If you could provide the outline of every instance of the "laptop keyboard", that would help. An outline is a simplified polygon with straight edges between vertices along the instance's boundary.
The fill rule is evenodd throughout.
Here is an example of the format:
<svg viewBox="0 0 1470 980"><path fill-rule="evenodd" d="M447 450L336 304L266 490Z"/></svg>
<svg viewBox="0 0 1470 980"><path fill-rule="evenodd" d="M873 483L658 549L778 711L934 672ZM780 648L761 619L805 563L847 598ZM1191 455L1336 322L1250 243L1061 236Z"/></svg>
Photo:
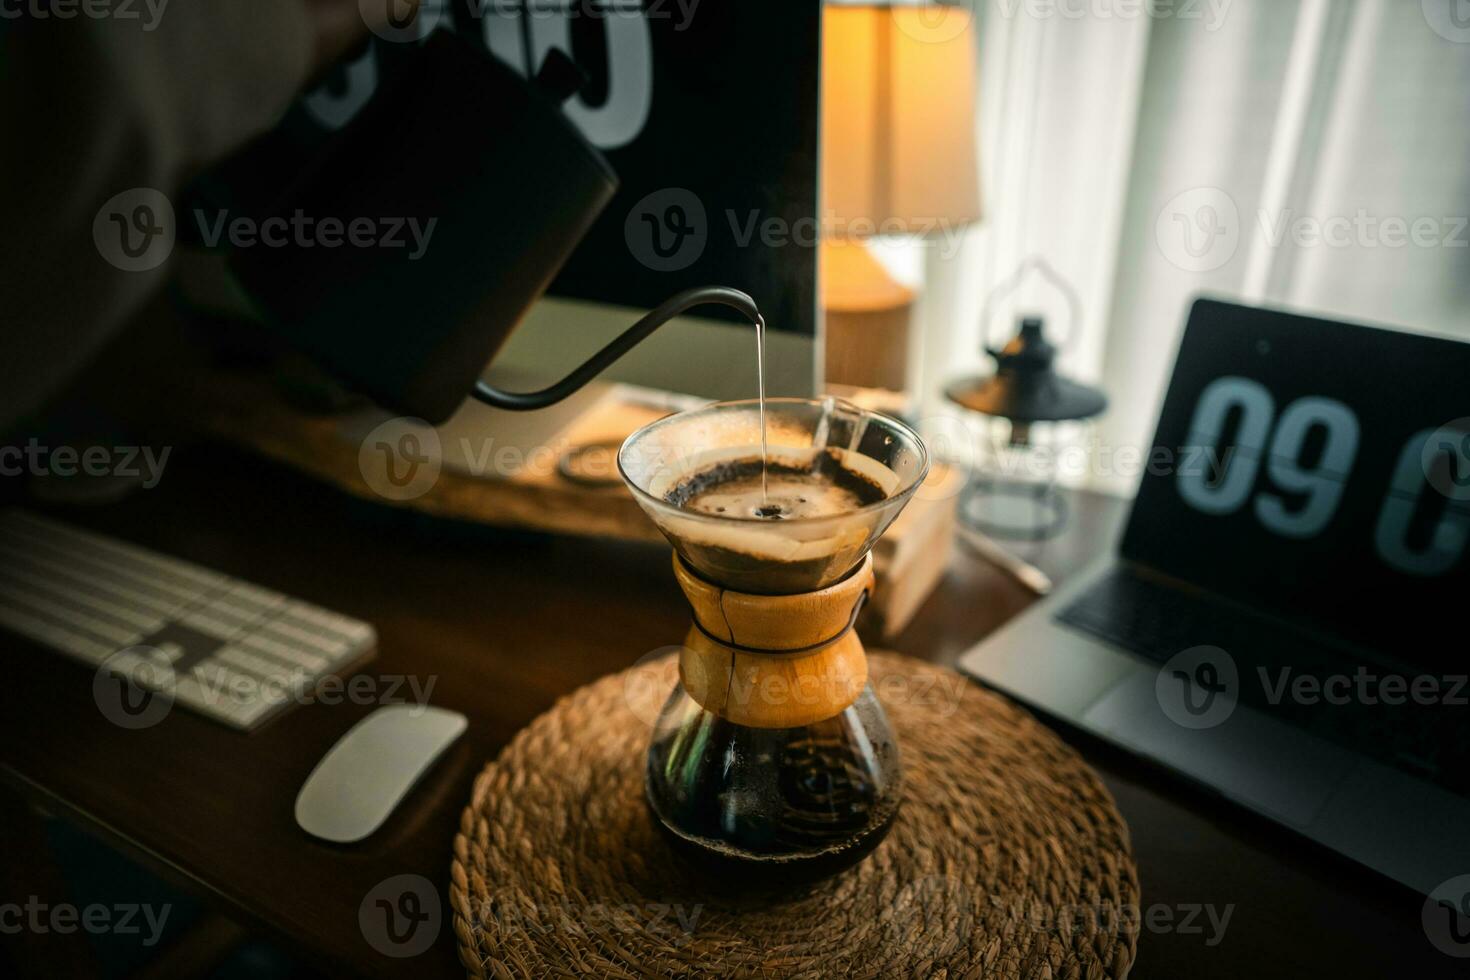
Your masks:
<svg viewBox="0 0 1470 980"><path fill-rule="evenodd" d="M1228 652L1239 670L1239 700L1279 719L1466 796L1470 796L1470 734L1465 723L1466 706L1444 703L1367 704L1356 694L1361 671L1378 682L1368 689L1381 690L1383 679L1394 673L1300 630L1229 603L1176 589L1119 565L1056 615L1060 622L1162 665L1185 650L1201 646L1216 646ZM1331 703L1319 693L1314 704L1291 695L1301 678L1311 678L1309 684L1337 684L1316 690L1338 692ZM1470 696L1470 685L1454 691L1455 682L1445 677L1438 690L1462 702ZM1414 677L1405 676L1404 691L1409 689ZM1345 689L1342 677L1353 681Z"/></svg>

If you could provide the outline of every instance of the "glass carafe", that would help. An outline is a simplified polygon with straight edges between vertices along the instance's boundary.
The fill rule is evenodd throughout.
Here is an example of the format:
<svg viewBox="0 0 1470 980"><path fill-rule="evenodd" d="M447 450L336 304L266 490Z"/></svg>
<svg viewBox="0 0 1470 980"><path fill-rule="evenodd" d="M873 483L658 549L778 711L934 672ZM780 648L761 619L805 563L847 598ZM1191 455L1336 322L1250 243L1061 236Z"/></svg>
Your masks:
<svg viewBox="0 0 1470 980"><path fill-rule="evenodd" d="M769 400L767 434L770 457L796 463L814 453L837 452L845 465L883 488L881 501L834 516L774 521L694 513L669 504L670 489L693 472L760 451L759 411L755 403L726 403L659 421L631 437L619 457L624 478L674 546L674 573L691 605L693 622L679 654L679 680L656 723L647 758L646 787L649 807L675 848L728 883L793 883L836 873L858 862L882 841L900 808L903 779L898 743L868 682L865 652L853 626L873 583L871 547L923 481L928 457L914 432L893 420L838 401Z"/></svg>
<svg viewBox="0 0 1470 980"><path fill-rule="evenodd" d="M678 849L721 874L797 881L814 879L844 870L867 856L885 838L902 798L902 774L897 746L880 706L870 690L839 716L801 728L757 729L736 725L698 707L680 688L671 698L649 750L647 788L650 806Z"/></svg>

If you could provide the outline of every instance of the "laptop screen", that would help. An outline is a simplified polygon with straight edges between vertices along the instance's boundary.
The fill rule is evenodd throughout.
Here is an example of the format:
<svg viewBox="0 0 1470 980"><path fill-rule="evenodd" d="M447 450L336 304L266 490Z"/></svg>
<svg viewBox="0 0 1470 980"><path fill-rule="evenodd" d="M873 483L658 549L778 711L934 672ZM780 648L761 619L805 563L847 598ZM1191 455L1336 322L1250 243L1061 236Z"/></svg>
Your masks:
<svg viewBox="0 0 1470 980"><path fill-rule="evenodd" d="M1470 344L1203 300L1192 309L1142 484L1123 540L1122 556L1191 583L1293 617L1404 661L1440 668L1464 665L1463 641L1453 643L1470 605Z"/></svg>

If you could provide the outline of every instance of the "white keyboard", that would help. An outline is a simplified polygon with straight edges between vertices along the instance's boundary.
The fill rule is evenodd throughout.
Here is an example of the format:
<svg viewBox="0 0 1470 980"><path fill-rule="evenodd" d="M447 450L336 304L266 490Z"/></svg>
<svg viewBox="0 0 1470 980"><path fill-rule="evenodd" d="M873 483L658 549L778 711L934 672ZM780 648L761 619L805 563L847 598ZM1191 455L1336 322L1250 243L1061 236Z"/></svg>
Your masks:
<svg viewBox="0 0 1470 980"><path fill-rule="evenodd" d="M248 731L311 691L322 677L341 674L373 655L377 638L373 626L194 565L103 536L77 530L19 509L0 511L0 626L90 665L109 669L227 725Z"/></svg>

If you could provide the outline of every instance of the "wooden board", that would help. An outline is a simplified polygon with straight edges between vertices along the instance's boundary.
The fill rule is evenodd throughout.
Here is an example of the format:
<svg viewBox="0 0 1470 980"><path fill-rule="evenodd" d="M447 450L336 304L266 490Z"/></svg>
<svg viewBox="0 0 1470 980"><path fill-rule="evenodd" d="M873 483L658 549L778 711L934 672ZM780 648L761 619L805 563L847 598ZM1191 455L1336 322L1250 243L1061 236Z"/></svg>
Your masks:
<svg viewBox="0 0 1470 980"><path fill-rule="evenodd" d="M662 541L661 535L619 481L595 488L566 479L552 462L577 447L606 447L605 467L609 478L616 478L615 446L639 427L670 413L667 405L642 401L624 386L610 386L540 446L511 445L522 465L490 466L475 476L476 466L464 466L463 457L493 460L496 447L441 447L442 462L436 479L412 499L392 500L377 492L365 476L360 454L364 436L388 416L370 410L347 416L314 416L288 406L264 377L216 376L198 390L197 416L209 432L318 478L360 498L447 518L554 533L631 540ZM937 463L926 484L873 550L878 586L864 614L864 625L890 637L904 628L944 574L948 564L955 517L954 472ZM457 417L442 431L450 434L474 430L476 420ZM491 412L476 405L465 411Z"/></svg>

